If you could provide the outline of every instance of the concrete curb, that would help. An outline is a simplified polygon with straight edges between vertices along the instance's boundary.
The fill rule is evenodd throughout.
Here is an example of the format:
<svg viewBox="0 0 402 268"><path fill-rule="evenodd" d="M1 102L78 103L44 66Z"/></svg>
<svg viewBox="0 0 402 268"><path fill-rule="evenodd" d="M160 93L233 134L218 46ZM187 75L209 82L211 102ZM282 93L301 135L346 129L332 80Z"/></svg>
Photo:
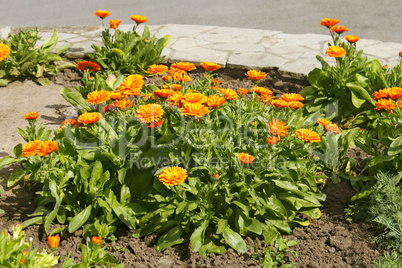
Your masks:
<svg viewBox="0 0 402 268"><path fill-rule="evenodd" d="M150 32L158 38L167 35L171 35L171 41L164 50L165 64L180 61L186 61L198 64L204 61L216 62L225 68L234 69L277 69L281 76L298 79L305 79L310 71L316 67L321 68L320 64L316 58L318 54L322 55L327 62L334 63L334 59L327 56L325 52L331 39L330 35L306 34L287 34L277 31L209 26L169 24L165 25L148 25ZM67 43L71 44L71 49L67 52L66 57L71 60L84 58L86 53L93 53L92 44L102 46L101 38L102 26L56 26L54 27L38 27L42 37L41 41L52 35L54 28L58 30L59 36L58 47ZM398 53L402 48L402 44L366 39L361 39L357 44L357 49L363 49L365 56L378 59L383 65L394 66L400 62ZM11 32L16 34L20 28L7 26L0 29L1 36L5 37ZM119 30L126 31L131 30L133 25L119 25ZM136 30L141 34L144 28L141 24Z"/></svg>

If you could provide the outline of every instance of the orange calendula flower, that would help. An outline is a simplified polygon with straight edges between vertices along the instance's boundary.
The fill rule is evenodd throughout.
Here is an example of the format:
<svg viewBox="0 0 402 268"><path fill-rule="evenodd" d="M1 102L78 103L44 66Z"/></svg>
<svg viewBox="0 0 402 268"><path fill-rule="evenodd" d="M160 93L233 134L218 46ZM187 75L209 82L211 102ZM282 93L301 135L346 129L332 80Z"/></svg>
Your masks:
<svg viewBox="0 0 402 268"><path fill-rule="evenodd" d="M402 57L402 51L399 51L399 56Z"/></svg>
<svg viewBox="0 0 402 268"><path fill-rule="evenodd" d="M182 98L182 102L185 103L199 103L201 104L206 102L207 101L207 97L201 93L196 92L194 93L189 93L185 94Z"/></svg>
<svg viewBox="0 0 402 268"><path fill-rule="evenodd" d="M215 173L213 176L214 179L218 179L220 177L218 173Z"/></svg>
<svg viewBox="0 0 402 268"><path fill-rule="evenodd" d="M112 14L108 11L101 10L97 10L95 13L95 15L101 18L102 19L106 18L106 17L111 15Z"/></svg>
<svg viewBox="0 0 402 268"><path fill-rule="evenodd" d="M273 99L274 101L274 96L272 95L266 94L268 95L262 95L258 97L258 100L260 100L264 102L266 104L273 104L271 103Z"/></svg>
<svg viewBox="0 0 402 268"><path fill-rule="evenodd" d="M71 125L79 127L79 123L74 119L67 119L63 121L60 126L59 129L61 131L63 130L63 126L66 126Z"/></svg>
<svg viewBox="0 0 402 268"><path fill-rule="evenodd" d="M187 103L183 106L185 107L180 109L183 115L188 116L194 116L195 119L198 120L198 118L202 117L210 113L210 110L205 106L200 103Z"/></svg>
<svg viewBox="0 0 402 268"><path fill-rule="evenodd" d="M329 28L334 26L340 22L339 20L335 19L327 18L325 18L321 20L320 24L321 26L325 26Z"/></svg>
<svg viewBox="0 0 402 268"><path fill-rule="evenodd" d="M284 122L278 119L271 119L273 120L267 123L269 130L270 133L276 136L280 139L280 137L285 137L288 133L288 128Z"/></svg>
<svg viewBox="0 0 402 268"><path fill-rule="evenodd" d="M332 121L325 119L319 119L318 118L317 123L325 127L326 126L333 123L332 122Z"/></svg>
<svg viewBox="0 0 402 268"><path fill-rule="evenodd" d="M177 91L182 89L182 85L178 84L171 84L171 86L173 89L173 90Z"/></svg>
<svg viewBox="0 0 402 268"><path fill-rule="evenodd" d="M327 124L325 127L327 130L333 132L337 134L340 134L341 131L337 125L330 123L332 124Z"/></svg>
<svg viewBox="0 0 402 268"><path fill-rule="evenodd" d="M203 62L200 64L203 69L208 72L213 72L221 68L222 67L218 64L211 62Z"/></svg>
<svg viewBox="0 0 402 268"><path fill-rule="evenodd" d="M339 26L341 25L337 26L334 26L330 28L330 31L335 32L339 34L343 33L347 31L349 31L349 29L343 26Z"/></svg>
<svg viewBox="0 0 402 268"><path fill-rule="evenodd" d="M97 236L93 236L91 239L92 243L96 244L94 245L99 245L102 241L102 239L101 238Z"/></svg>
<svg viewBox="0 0 402 268"><path fill-rule="evenodd" d="M138 74L133 74L135 75L130 75L123 80L121 84L117 87L116 92L120 92L124 94L130 95L137 96L141 95L141 90L144 84L143 76Z"/></svg>
<svg viewBox="0 0 402 268"><path fill-rule="evenodd" d="M382 89L373 93L372 95L375 96L371 99L376 100L384 98L389 98L389 91L387 87L386 89Z"/></svg>
<svg viewBox="0 0 402 268"><path fill-rule="evenodd" d="M276 137L267 137L266 140L266 142L270 144L270 145L274 145L276 143L280 141L280 139Z"/></svg>
<svg viewBox="0 0 402 268"><path fill-rule="evenodd" d="M226 102L225 98L223 98L216 94L214 94L207 97L206 105L212 108L218 107Z"/></svg>
<svg viewBox="0 0 402 268"><path fill-rule="evenodd" d="M402 97L402 88L400 87L392 87L387 89L389 98L394 99L392 100L396 100Z"/></svg>
<svg viewBox="0 0 402 268"><path fill-rule="evenodd" d="M33 120L38 118L39 117L39 113L35 112L32 112L24 114L24 119L27 120Z"/></svg>
<svg viewBox="0 0 402 268"><path fill-rule="evenodd" d="M174 91L170 89L168 89L162 88L164 89L159 89L154 91L153 94L158 97L161 98L165 98L165 99L167 98L174 93Z"/></svg>
<svg viewBox="0 0 402 268"><path fill-rule="evenodd" d="M119 99L123 99L127 96L121 92L110 92L110 99L115 100Z"/></svg>
<svg viewBox="0 0 402 268"><path fill-rule="evenodd" d="M327 50L326 49L326 54L330 56L331 57L342 57L346 55L347 53L345 49L339 46L329 46Z"/></svg>
<svg viewBox="0 0 402 268"><path fill-rule="evenodd" d="M58 144L57 142L49 141L43 141L38 148L38 150L37 154L44 157L48 154L49 154L53 152L58 149Z"/></svg>
<svg viewBox="0 0 402 268"><path fill-rule="evenodd" d="M222 83L222 81L218 79L212 79L211 82L211 87L214 88L218 88L216 87Z"/></svg>
<svg viewBox="0 0 402 268"><path fill-rule="evenodd" d="M102 114L97 112L89 112L91 113L87 113L81 114L78 118L78 122L82 123L86 125L94 123L102 119Z"/></svg>
<svg viewBox="0 0 402 268"><path fill-rule="evenodd" d="M290 107L289 106L289 102L283 100L277 99L273 99L269 102L274 106L280 108Z"/></svg>
<svg viewBox="0 0 402 268"><path fill-rule="evenodd" d="M113 104L109 104L102 108L102 112L104 113L108 112L112 112L116 110L116 106L112 103Z"/></svg>
<svg viewBox="0 0 402 268"><path fill-rule="evenodd" d="M140 122L143 123L149 123L159 121L162 117L164 113L164 111L161 105L157 104L147 104L145 105L141 105L137 110L135 115Z"/></svg>
<svg viewBox="0 0 402 268"><path fill-rule="evenodd" d="M351 42L351 44L356 42L360 40L360 38L354 35L346 35L345 38L350 44Z"/></svg>
<svg viewBox="0 0 402 268"><path fill-rule="evenodd" d="M39 148L42 143L42 141L38 140L33 140L35 141L31 141L26 144L23 145L22 150L22 154L24 157L33 156L37 155Z"/></svg>
<svg viewBox="0 0 402 268"><path fill-rule="evenodd" d="M138 23L138 24L147 22L147 18L145 16L139 15L131 15L130 18L137 23Z"/></svg>
<svg viewBox="0 0 402 268"><path fill-rule="evenodd" d="M20 262L20 264L25 264L25 258L23 258ZM24 252L23 253L23 257L25 257L26 256L28 252L26 251Z"/></svg>
<svg viewBox="0 0 402 268"><path fill-rule="evenodd" d="M99 71L101 68L98 64L91 61L82 61L78 63L77 62L77 67L79 70L91 72Z"/></svg>
<svg viewBox="0 0 402 268"><path fill-rule="evenodd" d="M301 95L297 93L286 93L288 94L284 94L278 99L283 100L288 102L299 101L303 101L304 99L305 98Z"/></svg>
<svg viewBox="0 0 402 268"><path fill-rule="evenodd" d="M307 129L297 129L295 133L296 137L304 141L311 143L316 142L320 142L321 140L319 135L317 132Z"/></svg>
<svg viewBox="0 0 402 268"><path fill-rule="evenodd" d="M259 87L257 86L250 89L254 91L254 92L263 96L266 95L273 95L273 92L270 90L264 87Z"/></svg>
<svg viewBox="0 0 402 268"><path fill-rule="evenodd" d="M163 125L164 119L163 119L161 120L160 120L156 122L151 122L148 126L148 128L155 128L161 125L162 123Z"/></svg>
<svg viewBox="0 0 402 268"><path fill-rule="evenodd" d="M110 20L109 25L110 23L110 28L114 29L116 30L121 22L121 20Z"/></svg>
<svg viewBox="0 0 402 268"><path fill-rule="evenodd" d="M60 243L60 239L59 235L54 235L56 236L48 236L47 238L49 245L50 248L54 249L58 247Z"/></svg>
<svg viewBox="0 0 402 268"><path fill-rule="evenodd" d="M388 113L391 113L392 110L396 108L396 104L394 100L390 99L379 99L376 103L376 110L386 109Z"/></svg>
<svg viewBox="0 0 402 268"><path fill-rule="evenodd" d="M174 167L169 167L163 170L159 176L159 181L163 183L164 185L169 186L174 186L184 182L188 175L187 174L187 170L183 168L176 166L172 166Z"/></svg>
<svg viewBox="0 0 402 268"><path fill-rule="evenodd" d="M227 100L237 100L239 98L236 92L232 89L225 88L227 89L218 89L218 92L223 93L221 94L225 94L224 95Z"/></svg>
<svg viewBox="0 0 402 268"><path fill-rule="evenodd" d="M8 57L11 52L11 50L9 46L5 44L1 43L0 44L0 62L4 60Z"/></svg>
<svg viewBox="0 0 402 268"><path fill-rule="evenodd" d="M171 105L176 106L181 106L181 102L183 95L181 92L175 92L175 93L169 96L167 100L167 101L171 103Z"/></svg>
<svg viewBox="0 0 402 268"><path fill-rule="evenodd" d="M166 72L168 71L168 67L162 64L154 64L150 66L147 70L148 73L156 75L161 75Z"/></svg>
<svg viewBox="0 0 402 268"><path fill-rule="evenodd" d="M86 102L92 104L99 104L107 101L110 100L111 91L103 90L99 90L101 91L96 91L90 92L87 96Z"/></svg>
<svg viewBox="0 0 402 268"><path fill-rule="evenodd" d="M117 100L113 102L113 104L116 108L123 109L123 110L127 108L132 107L134 104L134 102L128 99L124 99L120 100Z"/></svg>
<svg viewBox="0 0 402 268"><path fill-rule="evenodd" d="M290 107L292 109L298 109L303 107L305 105L302 102L298 101L290 101L292 102L288 102L288 107Z"/></svg>
<svg viewBox="0 0 402 268"><path fill-rule="evenodd" d="M242 163L246 164L249 164L253 162L255 159L255 157L246 153L239 153L238 155L237 153L237 157Z"/></svg>
<svg viewBox="0 0 402 268"><path fill-rule="evenodd" d="M238 94L241 95L246 95L248 92L248 90L244 88L239 88L237 91Z"/></svg>
<svg viewBox="0 0 402 268"><path fill-rule="evenodd" d="M248 73L244 74L249 78L246 79L249 79L253 81L259 81L261 80L267 76L267 73L263 72L264 71L260 71L254 70L253 69L246 72Z"/></svg>
<svg viewBox="0 0 402 268"><path fill-rule="evenodd" d="M182 73L175 73L172 78L177 81L182 82L187 82L191 81L191 80L190 76L181 74Z"/></svg>
<svg viewBox="0 0 402 268"><path fill-rule="evenodd" d="M171 65L172 68L178 69L184 71L191 71L196 69L196 67L193 63L185 62L176 62Z"/></svg>

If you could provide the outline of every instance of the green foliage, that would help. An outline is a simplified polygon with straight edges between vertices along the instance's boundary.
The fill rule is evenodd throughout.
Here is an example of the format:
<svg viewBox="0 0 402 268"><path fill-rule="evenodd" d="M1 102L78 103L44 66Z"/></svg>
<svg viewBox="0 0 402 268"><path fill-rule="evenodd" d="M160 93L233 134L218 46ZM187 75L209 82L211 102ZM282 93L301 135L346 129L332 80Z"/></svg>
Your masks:
<svg viewBox="0 0 402 268"><path fill-rule="evenodd" d="M51 234L63 231L73 232L83 227L85 237L97 236L113 238L114 231L123 224L134 231L135 238L155 233L160 234L157 244L159 251L189 240L194 250L205 256L208 252L223 253L229 245L240 254L248 250L244 237L261 237L268 244L272 244L283 233L290 233L294 226L306 226L310 223L301 219L302 213L316 219L320 216L319 207L326 196L318 190L315 177L317 164L311 154L322 145L306 143L295 137L294 131L302 127L311 128L316 124L316 115L304 118L302 110L293 111L269 106L257 101L257 96L253 95L251 100L244 96L236 101L229 101L219 108L215 108L207 115L196 120L191 116L183 116L179 108L171 105L162 99L137 97L133 107L105 113L101 121L80 127L70 126L55 131L54 140L58 142L58 150L44 157L38 156L23 157L20 152L17 157L24 168L11 176L10 181L14 183L30 173L29 180L40 183L42 189L37 192L36 209L24 226L32 224L43 224L45 233L50 233L50 224L58 222L66 227L53 230ZM160 101L164 112L164 123L155 129L136 120L136 112L142 104ZM160 174L167 166L180 166L186 168L188 175L186 181L173 187L167 187L157 179ZM289 124L289 134L273 146L265 142L268 135L267 121L278 118ZM60 93L71 103L85 112L96 112L110 102L89 106L78 92L63 88ZM196 88L207 96L219 92L209 87L210 83L198 79L193 85L183 85L182 93L186 93L188 89ZM252 154L257 159L249 165L241 163L236 156L240 152ZM143 95L154 91L157 86L146 86L142 88ZM216 173L220 174L218 180L212 176ZM5 165L13 158L7 158Z"/></svg>
<svg viewBox="0 0 402 268"><path fill-rule="evenodd" d="M266 250L263 257L259 257L256 261L264 265L265 268L278 267L285 268L289 268L298 265L295 263L289 263L289 259L287 255L289 252L297 257L297 252L293 251L290 251L290 248L298 243L295 241L288 241L286 239L278 238L273 245L267 245ZM254 258L258 258L255 255Z"/></svg>
<svg viewBox="0 0 402 268"><path fill-rule="evenodd" d="M2 198L1 195L2 194L6 193L5 192L2 185L0 185L0 198ZM0 215L5 213L6 212L2 209L0 209ZM4 180L0 180L0 184L2 181Z"/></svg>
<svg viewBox="0 0 402 268"><path fill-rule="evenodd" d="M100 71L103 75L112 73L119 74L146 74L146 70L153 64L159 64L164 58L161 54L163 49L170 41L170 36L168 35L162 38L158 39L150 34L149 28L145 25L142 35L137 34L135 26L131 31L125 32L118 29L116 31L105 28L102 33L102 40L104 46L100 47L93 45L92 46L96 53L88 53L87 56L93 61L100 65L102 69Z"/></svg>
<svg viewBox="0 0 402 268"><path fill-rule="evenodd" d="M1 42L9 46L11 50L11 52L7 58L0 63L0 86L4 86L13 81L19 79L29 79L46 86L48 84L48 80L47 76L51 75L55 75L60 71L66 68L74 68L75 65L68 63L57 66L52 63L62 60L61 55L67 51L70 47L70 45L64 45L58 48L56 52L52 52L56 47L58 36L57 30L55 28L53 35L45 40L40 48L36 48L36 44L40 37L37 27L36 29L29 29L25 31L20 30L18 34L14 35L10 33L7 39L2 40Z"/></svg>
<svg viewBox="0 0 402 268"><path fill-rule="evenodd" d="M53 253L49 254L45 249L42 252L38 253L38 248L32 248L32 242L27 243L25 239L26 239L25 234L22 230L22 227L17 225L18 226L13 227L13 234L11 235L4 231L0 231L0 266L6 268L12 268L19 267L23 262L25 267L41 268L44 267L51 267L55 266L58 262L59 257L55 257Z"/></svg>
<svg viewBox="0 0 402 268"><path fill-rule="evenodd" d="M392 251L391 253L387 252L385 252L384 256L380 257L380 258L378 261L374 261L374 266L372 267L379 268L389 268L402 267L402 256L396 251Z"/></svg>
<svg viewBox="0 0 402 268"><path fill-rule="evenodd" d="M363 56L363 50L356 52L356 43L350 44L346 42L342 42L339 36L333 40L333 45L343 47L347 53L344 57L338 57L334 66L329 65L320 55L316 56L322 65L322 69L316 68L309 73L308 78L310 85L302 90L300 94L305 97L306 111L311 112L322 110L333 114L327 115L333 117L335 122L341 124L343 128L348 128L353 125L360 126L364 126L376 113L373 111L374 105L371 94L378 90L389 87L402 85L402 68L398 65L392 69L383 68L378 60L369 58ZM328 110L330 106L335 106L336 109Z"/></svg>
<svg viewBox="0 0 402 268"><path fill-rule="evenodd" d="M349 217L355 221L363 221L374 224L381 232L376 238L378 245L386 249L401 250L402 240L402 202L401 198L402 192L402 185L399 183L402 177L402 173L395 175L391 175L380 171L376 176L374 183L370 186L365 188L359 193L352 198L353 203L348 210Z"/></svg>

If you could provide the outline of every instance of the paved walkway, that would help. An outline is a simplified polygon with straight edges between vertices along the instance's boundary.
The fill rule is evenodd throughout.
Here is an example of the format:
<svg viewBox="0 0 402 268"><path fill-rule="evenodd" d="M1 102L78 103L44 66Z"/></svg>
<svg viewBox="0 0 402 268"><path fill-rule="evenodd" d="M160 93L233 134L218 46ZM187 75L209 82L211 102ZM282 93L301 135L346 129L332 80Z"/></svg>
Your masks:
<svg viewBox="0 0 402 268"><path fill-rule="evenodd" d="M282 75L294 78L305 78L314 67L322 67L316 58L316 54L321 54L328 62L333 63L334 59L328 57L325 52L331 39L330 35L308 34L287 34L277 31L225 27L190 25L180 25L168 24L166 25L154 25L148 26L152 34L159 38L169 34L171 37L171 41L163 52L166 62L187 61L198 64L204 61L215 62L226 68L241 69L262 69L277 68ZM102 31L102 27L92 26L66 26L57 28L59 35L58 47L69 42L72 46L66 56L71 59L83 58L85 54L93 52L90 44L102 45L100 36ZM400 62L399 53L402 49L402 44L375 40L361 39L357 44L358 49L363 49L364 55L379 59L382 65L394 66ZM42 40L52 35L54 27L40 27ZM18 33L18 27L2 27L0 32L3 37L7 36L10 31ZM128 25L120 25L119 29L125 31L131 30L133 24ZM142 28L138 26L138 32L142 32Z"/></svg>

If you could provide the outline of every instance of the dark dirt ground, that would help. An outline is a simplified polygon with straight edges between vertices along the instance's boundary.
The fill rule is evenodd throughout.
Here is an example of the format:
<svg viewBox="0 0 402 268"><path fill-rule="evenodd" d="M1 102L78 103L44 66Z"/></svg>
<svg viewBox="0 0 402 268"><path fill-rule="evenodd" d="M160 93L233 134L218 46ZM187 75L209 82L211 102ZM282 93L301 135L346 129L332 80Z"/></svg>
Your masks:
<svg viewBox="0 0 402 268"><path fill-rule="evenodd" d="M299 243L290 249L297 251L297 258L289 254L290 260L297 263L297 267L369 267L374 259L378 259L381 253L371 241L374 232L368 224L350 224L345 220L344 211L354 193L354 191L347 180L335 185L329 179L323 186L322 190L328 196L323 205L321 218L317 220L311 220L311 224L304 228L296 228L291 235L284 236L288 239L295 240ZM248 240L248 244L255 244L260 252L256 252L251 248L249 252L239 256L230 248L227 253L219 255L211 254L206 258L191 252L191 246L186 244L169 248L163 252L157 252L156 247L157 235L151 235L141 239L133 238L130 231L123 229L116 233L117 241L107 243L110 252L126 267L226 267L262 267L252 257L253 253L262 254L263 245L259 240L255 241ZM1 182L6 192L0 199L0 208L6 211L6 215L0 215L0 230L11 230L11 226L22 222L28 219L28 215L34 211L35 207L34 202L35 196L26 182L22 182L10 189L6 187L6 181ZM266 70L270 76L259 85L272 89L276 93L297 92L309 83L305 80L292 79L283 77L275 70ZM60 247L54 251L56 255L65 256L71 251L71 257L80 258L79 245L82 241L79 230L73 236L62 235ZM237 89L241 87L250 88L251 82L243 79L245 70L232 70L228 76L224 71L218 78L222 81L222 87ZM56 85L65 86L72 88L79 83L79 77L76 71L66 70L51 82ZM28 237L33 237L33 246L48 249L46 237L41 226L30 226L25 231ZM0 179L7 179L12 172L18 166L12 165L0 171ZM196 74L192 77L200 76ZM147 82L152 83L152 79ZM61 122L64 118L59 118Z"/></svg>

